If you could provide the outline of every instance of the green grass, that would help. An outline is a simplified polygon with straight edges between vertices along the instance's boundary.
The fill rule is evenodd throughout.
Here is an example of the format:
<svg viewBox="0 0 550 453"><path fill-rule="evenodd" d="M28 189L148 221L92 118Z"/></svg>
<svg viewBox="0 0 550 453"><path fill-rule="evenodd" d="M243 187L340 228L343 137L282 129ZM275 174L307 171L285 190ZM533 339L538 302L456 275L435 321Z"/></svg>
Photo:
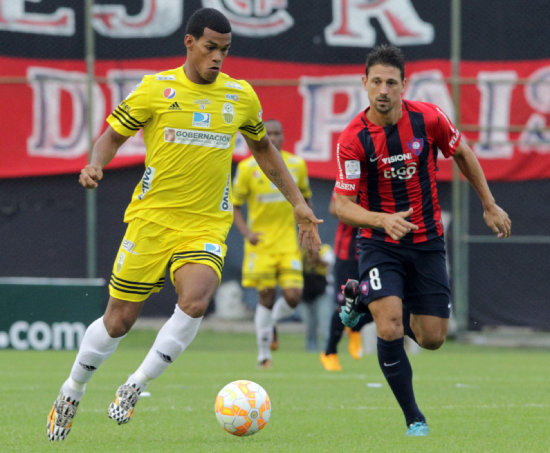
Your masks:
<svg viewBox="0 0 550 453"><path fill-rule="evenodd" d="M401 452L550 452L550 394L548 387L550 364L548 353L540 350L501 349L460 345L449 342L438 352L425 351L411 357L417 400L430 425L431 432L428 438L407 438L402 414L381 373L375 355L355 362L347 353L345 339L340 346L343 371L338 373L325 372L320 365L318 354L305 353L301 334L281 334L281 349L275 353L273 370L258 370L255 366L255 340L252 334L217 333L201 331L192 345L162 376L150 385L151 397L141 399L132 422L120 427L107 417L106 412L115 390L140 363L154 338L154 331L132 331L116 352L100 369L89 385L68 438L63 442L50 445L46 435L46 416L74 360L75 352L32 351L24 352L6 350L0 351L0 451L5 452L196 452ZM273 408L270 422L259 434L246 438L234 437L222 430L215 418L213 406L216 393L227 382L242 378L258 382L269 392ZM368 383L383 383L382 387L369 387Z"/></svg>

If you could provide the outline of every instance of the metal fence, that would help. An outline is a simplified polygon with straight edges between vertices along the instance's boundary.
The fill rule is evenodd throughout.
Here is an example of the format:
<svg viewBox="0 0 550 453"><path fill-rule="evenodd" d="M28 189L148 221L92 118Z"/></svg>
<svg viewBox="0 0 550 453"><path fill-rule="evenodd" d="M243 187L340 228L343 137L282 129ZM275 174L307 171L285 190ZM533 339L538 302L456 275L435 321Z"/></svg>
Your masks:
<svg viewBox="0 0 550 453"><path fill-rule="evenodd" d="M460 329L473 329L499 320L503 323L549 328L548 322L536 323L540 308L547 301L548 284L550 231L547 227L550 217L548 176L533 179L491 182L497 201L510 212L514 225L514 236L505 242L498 241L483 227L479 202L455 169L452 183L443 183L443 202L452 213L450 233L451 269L455 313ZM106 277L108 266L98 260L113 258L116 241L110 235L120 238L123 230L122 210L137 179L127 180L141 172L134 166L112 172L123 183L105 181L100 192L87 191L74 196L76 175L0 179L0 229L4 238L0 274L58 277ZM440 42L449 44L445 51L415 44L410 52L416 64L421 60L424 51L440 65L451 65L447 76L425 82L432 85L443 85L452 95L454 121L473 144L486 151L494 147L532 145L532 134L540 134L542 147L550 143L550 128L546 125L549 109L542 115L536 128L525 118L509 122L471 123L464 112L472 91L485 89L480 77L472 77L469 65L483 59L477 51L484 52L492 67L499 67L499 61L515 61L519 54L511 50L507 35L517 22L537 28L546 12L544 1L535 1L524 7L522 2L511 2L503 13L501 2L495 0L475 7L461 0L424 2L404 0L397 2L432 15ZM98 17L93 8L109 3L86 0L76 17L76 33L79 37L82 68L78 81L73 77L66 82L85 84L87 133L88 150L96 137L97 87L105 92L113 80L98 73L98 66L121 67L120 61L107 60L115 51L106 47L106 38L98 32ZM265 74L256 69L248 79L255 88L272 99L289 88L294 90L296 97L304 82L297 65L287 76ZM491 87L506 86L496 96L535 86L545 96L550 78L544 75L538 78L516 76L491 80ZM320 35L314 35L302 46L281 38L287 47L288 62L299 62L306 46L311 46L308 54L323 56L316 45ZM3 63L0 86L27 90L33 81L31 76L12 73L9 66ZM197 7L214 5L230 12L234 3L227 1L190 1L167 0L161 4L180 5L186 17ZM327 2L318 12L309 10L311 19L302 30L331 15L335 24L337 2ZM141 17L155 2L111 2L125 8L127 17ZM253 45L260 65L264 40L250 38L236 26L235 34L246 49ZM374 15L368 19L379 37L378 42L392 39L382 15ZM123 36L121 45L129 59L142 58L141 49L148 38L142 36L132 48ZM548 62L544 51L533 54L533 49L524 52L526 60L543 69ZM527 34L513 45L524 48L533 34L541 41L550 34L542 27ZM328 206L329 185L319 180L320 193L313 196L318 206ZM494 35L484 36L487 20L474 14L480 8L496 16L490 22ZM335 66L345 63L338 55L347 55L355 49L343 45L341 53L329 53ZM250 1L249 5L258 21L269 16L262 12L260 2ZM140 78L134 74L118 76L119 86L129 86ZM32 14L62 14L62 2L52 10L42 4L35 7L46 8ZM181 35L169 35L156 43L160 55L170 39L182 39ZM47 54L55 53L55 44L46 37L43 43ZM291 13L309 6L282 2ZM110 20L120 19L122 13L112 6ZM9 90L3 89L4 105L10 105ZM329 242L334 231L327 227L322 233ZM492 304L504 313L491 316ZM41 231L55 232L51 237L42 237ZM0 20L0 32L10 32ZM523 316L522 308L531 311L531 316ZM115 223L115 228L100 226L110 222ZM330 42L329 34L325 28L325 41ZM364 1L364 10L373 3ZM347 79L337 83L351 84ZM299 102L292 98L283 102ZM70 107L63 115L71 115ZM2 152L10 152L5 145Z"/></svg>

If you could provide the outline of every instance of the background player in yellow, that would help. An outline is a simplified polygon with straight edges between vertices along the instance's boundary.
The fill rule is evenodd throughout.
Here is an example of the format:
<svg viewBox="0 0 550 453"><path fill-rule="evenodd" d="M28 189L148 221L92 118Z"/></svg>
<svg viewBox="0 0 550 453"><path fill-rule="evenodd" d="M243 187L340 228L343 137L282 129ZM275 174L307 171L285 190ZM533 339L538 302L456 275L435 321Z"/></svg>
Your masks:
<svg viewBox="0 0 550 453"><path fill-rule="evenodd" d="M292 207L278 189L265 175L253 156L239 162L233 185L233 197L235 224L245 239L242 273L242 283L244 287L257 288L259 299L254 317L258 349L258 363L260 367L267 368L271 366L271 347L276 348L274 341L274 326L277 321L290 315L301 300L303 284L302 259L296 232L296 221L292 211ZM278 149L289 171L306 201L310 204L311 193L305 160L281 149L284 139L282 124L276 120L266 120L265 124L266 132L274 146ZM248 214L246 222L241 208L245 201L248 205ZM277 284L282 288L283 296L275 302Z"/></svg>
<svg viewBox="0 0 550 453"><path fill-rule="evenodd" d="M90 163L80 172L80 185L90 189L97 188L105 167L128 137L143 129L146 151L144 176L134 191L124 219L128 226L117 256L109 286L110 297L104 316L93 322L87 329L72 368L48 416L47 431L50 440L63 440L70 431L77 408L88 383L97 369L114 351L136 320L148 295L162 288L167 267L178 295L174 313L160 330L152 347L142 363L118 389L108 411L109 417L121 424L130 421L141 392L172 363L194 339L209 303L219 283L226 249L225 239L232 221L232 208L230 202L230 170L235 134L240 130L263 170L289 200L300 228L300 238L312 250L320 247L316 218L302 196L279 153L267 137L261 117L261 104L248 82L233 79L219 71L231 45L231 26L225 17L215 9L204 8L195 12L189 19L184 40L188 55L183 67L147 76L107 119L109 126L94 145Z"/></svg>
<svg viewBox="0 0 550 453"><path fill-rule="evenodd" d="M300 313L306 328L305 345L307 351L313 352L318 350L319 338L323 346L327 340L329 332L329 319L332 306L333 288L328 284L332 283L332 270L335 260L335 256L332 246L328 244L322 244L318 253L311 253L307 251L303 251L303 269L304 283Z"/></svg>

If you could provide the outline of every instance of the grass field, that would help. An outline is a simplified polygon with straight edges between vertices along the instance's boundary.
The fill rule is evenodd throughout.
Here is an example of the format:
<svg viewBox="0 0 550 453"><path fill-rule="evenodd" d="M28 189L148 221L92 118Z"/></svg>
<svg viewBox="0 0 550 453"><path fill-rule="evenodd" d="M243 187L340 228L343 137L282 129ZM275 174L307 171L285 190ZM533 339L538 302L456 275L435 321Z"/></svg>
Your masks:
<svg viewBox="0 0 550 453"><path fill-rule="evenodd" d="M304 352L303 335L294 333L281 335L281 349L275 353L273 370L255 369L255 338L249 333L236 334L201 331L192 345L167 372L149 387L152 396L140 399L133 421L120 427L107 417L106 411L116 389L142 360L154 337L153 330L137 330L130 333L113 356L103 365L89 385L68 438L63 442L50 445L46 435L46 416L61 384L70 369L76 352L29 351L21 352L6 350L0 352L0 452L7 452L216 452L412 452L550 452L550 393L549 389L550 363L548 352L537 350L502 349L461 345L449 342L438 352L425 351L411 357L417 399L430 424L431 434L426 438L407 438L402 414L382 376L375 355L355 361L347 354L346 339L340 344L343 372L326 373L320 365L318 355ZM216 394L225 383L240 378L253 380L264 386L270 395L273 408L270 423L258 434L245 438L235 437L223 431L216 421L213 407Z"/></svg>

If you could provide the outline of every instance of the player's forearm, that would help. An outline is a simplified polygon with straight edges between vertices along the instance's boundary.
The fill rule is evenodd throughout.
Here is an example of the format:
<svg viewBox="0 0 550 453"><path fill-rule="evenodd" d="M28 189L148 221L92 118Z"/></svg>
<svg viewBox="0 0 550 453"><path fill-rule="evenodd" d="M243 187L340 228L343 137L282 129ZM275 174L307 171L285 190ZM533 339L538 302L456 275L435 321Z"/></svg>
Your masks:
<svg viewBox="0 0 550 453"><path fill-rule="evenodd" d="M461 143L461 152L453 157L462 173L473 187L477 193L485 210L490 209L495 205L495 200L491 192L481 166L473 151L469 147L464 149Z"/></svg>
<svg viewBox="0 0 550 453"><path fill-rule="evenodd" d="M279 152L271 145L270 147L259 152L255 152L254 156L257 162L264 173L276 186L279 190L292 205L295 206L301 203L306 203L299 189L287 168Z"/></svg>
<svg viewBox="0 0 550 453"><path fill-rule="evenodd" d="M90 161L90 165L98 166L102 169L113 159L116 153L116 149L114 150L103 147L94 146L91 159Z"/></svg>
<svg viewBox="0 0 550 453"><path fill-rule="evenodd" d="M247 238L251 231L246 223L246 222L242 213L242 209L241 206L234 206L234 224L244 238Z"/></svg>
<svg viewBox="0 0 550 453"><path fill-rule="evenodd" d="M109 127L99 138L94 145L89 165L99 166L102 169L114 158L119 148L128 138L117 133L111 128Z"/></svg>
<svg viewBox="0 0 550 453"><path fill-rule="evenodd" d="M334 203L335 209L335 213L338 219L343 222L354 227L363 228L383 228L382 219L381 220L382 213L373 212L365 209L354 202L343 196L337 196Z"/></svg>

